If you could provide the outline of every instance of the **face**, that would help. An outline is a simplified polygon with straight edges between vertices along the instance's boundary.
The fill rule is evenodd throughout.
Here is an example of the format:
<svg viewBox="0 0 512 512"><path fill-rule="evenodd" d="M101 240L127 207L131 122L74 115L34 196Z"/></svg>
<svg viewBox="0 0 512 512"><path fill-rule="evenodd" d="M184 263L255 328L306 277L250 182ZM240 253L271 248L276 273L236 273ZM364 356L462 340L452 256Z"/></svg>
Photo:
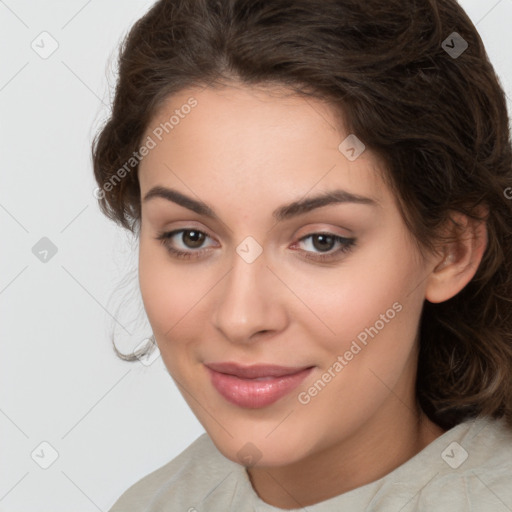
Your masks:
<svg viewBox="0 0 512 512"><path fill-rule="evenodd" d="M360 436L373 425L383 432L400 418L396 403L414 404L413 390L417 361L417 328L425 295L424 282L428 269L400 215L394 196L381 180L378 157L355 142L340 128L328 104L285 93L285 89L258 89L232 86L221 89L189 89L169 98L148 126L144 139L150 148L139 167L142 204L139 262L139 279L144 305L166 367L191 408L220 451L236 463L250 455L255 466L279 466L291 464ZM276 365L287 368L239 376L242 370L225 367L209 368L219 363L235 363L243 369L255 365ZM314 200L332 193L331 201Z"/></svg>

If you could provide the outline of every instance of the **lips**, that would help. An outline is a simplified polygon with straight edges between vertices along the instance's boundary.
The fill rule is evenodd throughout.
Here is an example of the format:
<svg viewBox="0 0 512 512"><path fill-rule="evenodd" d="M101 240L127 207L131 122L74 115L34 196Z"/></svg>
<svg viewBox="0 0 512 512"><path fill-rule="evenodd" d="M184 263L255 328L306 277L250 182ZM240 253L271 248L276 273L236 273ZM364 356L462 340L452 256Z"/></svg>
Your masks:
<svg viewBox="0 0 512 512"><path fill-rule="evenodd" d="M272 404L287 395L301 383L312 371L314 367L288 367L272 365L263 365L241 366L235 363L209 363L205 365L210 377L212 385L225 400L239 407L252 409L261 408Z"/></svg>
<svg viewBox="0 0 512 512"><path fill-rule="evenodd" d="M206 366L217 372L235 376L244 379L252 379L270 377L282 377L295 374L310 367L309 366L297 367L288 367L273 365L259 365L243 366L235 363L225 362L223 363L208 363Z"/></svg>

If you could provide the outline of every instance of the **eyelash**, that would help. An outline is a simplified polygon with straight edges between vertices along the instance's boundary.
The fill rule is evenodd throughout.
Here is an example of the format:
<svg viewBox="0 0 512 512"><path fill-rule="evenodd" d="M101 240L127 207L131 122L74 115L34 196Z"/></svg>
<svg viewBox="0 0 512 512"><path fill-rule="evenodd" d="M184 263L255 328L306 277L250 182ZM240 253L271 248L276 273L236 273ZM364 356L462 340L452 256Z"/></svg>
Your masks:
<svg viewBox="0 0 512 512"><path fill-rule="evenodd" d="M326 262L335 260L337 256L352 251L356 243L356 238L346 238L326 232L314 232L299 239L298 243L314 236L321 235L332 237L334 241L342 244L342 246L337 250L328 254L317 254L317 256L304 255L305 258L318 262ZM188 259L200 257L201 253L206 251L205 249L189 252L181 251L170 246L168 242L172 237L179 233L194 232L205 235L206 237L211 238L205 233L195 229L182 229L169 232L161 232L154 238L159 241L173 257L180 259ZM309 251L302 251L307 253Z"/></svg>

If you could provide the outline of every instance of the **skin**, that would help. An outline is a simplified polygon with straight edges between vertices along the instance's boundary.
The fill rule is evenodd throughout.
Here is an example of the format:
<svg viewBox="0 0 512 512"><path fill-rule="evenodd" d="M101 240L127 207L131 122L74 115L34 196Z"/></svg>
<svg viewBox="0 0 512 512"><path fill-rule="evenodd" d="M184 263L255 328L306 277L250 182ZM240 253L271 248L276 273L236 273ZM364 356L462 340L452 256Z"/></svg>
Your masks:
<svg viewBox="0 0 512 512"><path fill-rule="evenodd" d="M395 197L381 180L379 159L368 149L351 162L337 148L347 135L326 103L290 94L279 88L251 88L234 83L222 89L192 88L170 97L147 127L145 138L193 96L199 104L142 159L139 172L142 199L153 186L166 186L208 204L221 220L214 220L160 197L142 202L139 262L139 282L146 311L165 365L194 413L224 457L240 463L238 453L249 441L257 448L260 457L247 471L255 491L267 503L286 509L311 505L379 479L415 455L445 431L428 419L417 404L414 392L418 352L418 326L424 299L439 303L458 293L475 274L485 247L485 227L467 222L466 238L423 257L400 216ZM241 408L228 402L213 388L203 362L235 361L241 364L267 363L288 366L316 366L300 387L275 403L260 409ZM309 390L366 327L371 327L396 301L403 307L307 405L298 402L298 393ZM278 223L271 211L290 202L338 188L373 199L377 204L332 204ZM322 255L322 245L301 237L321 232L357 239L352 251L336 254L337 242L325 248L334 257L328 264L306 258ZM194 240L181 233L166 242L175 248L201 255L190 259L176 259L156 237L160 233L179 229L199 230L208 235L202 245L193 245ZM235 250L250 235L264 251L250 264Z"/></svg>

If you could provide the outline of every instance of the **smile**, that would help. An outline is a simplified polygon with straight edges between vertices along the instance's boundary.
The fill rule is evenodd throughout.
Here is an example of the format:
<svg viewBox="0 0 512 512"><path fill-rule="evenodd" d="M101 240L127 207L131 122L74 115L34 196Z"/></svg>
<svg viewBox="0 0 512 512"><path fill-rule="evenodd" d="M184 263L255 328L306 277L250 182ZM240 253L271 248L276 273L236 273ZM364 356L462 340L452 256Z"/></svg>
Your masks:
<svg viewBox="0 0 512 512"><path fill-rule="evenodd" d="M291 392L311 373L313 367L292 368L264 365L256 365L248 367L242 367L232 363L224 363L220 364L209 364L205 366L209 373L212 384L219 394L229 402L240 407L253 409L265 407L274 403Z"/></svg>

